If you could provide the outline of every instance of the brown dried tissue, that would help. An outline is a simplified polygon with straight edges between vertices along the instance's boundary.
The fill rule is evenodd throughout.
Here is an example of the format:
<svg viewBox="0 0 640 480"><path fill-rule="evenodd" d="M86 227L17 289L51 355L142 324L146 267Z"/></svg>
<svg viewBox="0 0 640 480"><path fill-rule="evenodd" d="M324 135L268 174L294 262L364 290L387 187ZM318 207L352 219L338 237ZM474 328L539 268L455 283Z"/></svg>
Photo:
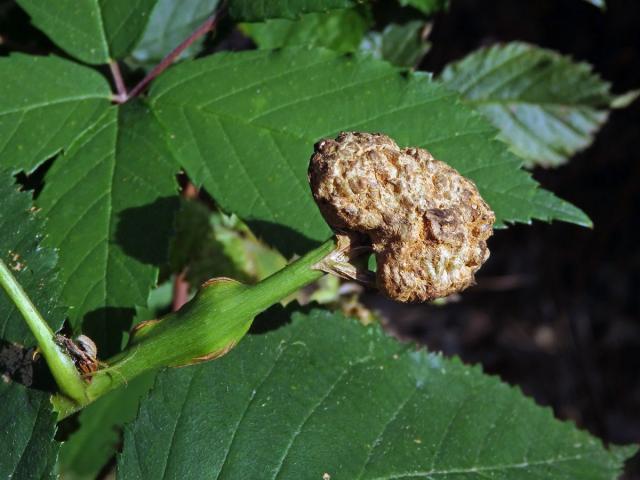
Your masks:
<svg viewBox="0 0 640 480"><path fill-rule="evenodd" d="M358 232L368 236L376 256L378 289L391 298L403 302L427 301L460 291L474 283L474 274L489 257L486 240L491 236L495 215L480 195L474 183L461 175L453 168L433 157L427 150L412 147L402 149L387 135L355 132L344 132L334 140L324 140L318 143L309 168L309 177L314 197L326 221L337 231Z"/></svg>

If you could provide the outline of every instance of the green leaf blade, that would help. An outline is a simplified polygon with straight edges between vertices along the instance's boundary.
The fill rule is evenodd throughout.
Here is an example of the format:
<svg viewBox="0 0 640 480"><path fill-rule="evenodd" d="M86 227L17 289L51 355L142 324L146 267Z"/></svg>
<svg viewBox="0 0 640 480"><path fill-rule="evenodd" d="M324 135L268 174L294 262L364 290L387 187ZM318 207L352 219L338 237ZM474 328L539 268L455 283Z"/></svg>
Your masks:
<svg viewBox="0 0 640 480"><path fill-rule="evenodd" d="M48 35L54 43L71 55L88 64L106 64L112 59L121 58L131 50L144 30L150 13L157 0L85 0L80 2L73 0L57 0L53 2L41 2L37 0L18 0L19 5L30 15L34 25Z"/></svg>
<svg viewBox="0 0 640 480"><path fill-rule="evenodd" d="M138 102L110 109L62 156L56 160L46 177L46 183L38 202L49 219L47 244L60 250L61 278L64 284L63 297L67 305L71 306L70 319L76 329L86 313L99 311L90 334L99 345L109 344L114 349L119 348L119 339L109 328L108 308L131 308L136 305L145 306L149 291L156 281L157 267L168 253L168 238L177 204L174 163L166 150L164 134L146 107Z"/></svg>
<svg viewBox="0 0 640 480"><path fill-rule="evenodd" d="M449 0L399 0L399 3L404 6L410 6L415 8L427 15L431 15L441 10L448 8Z"/></svg>
<svg viewBox="0 0 640 480"><path fill-rule="evenodd" d="M0 237L0 256L52 329L56 331L61 327L65 316L65 309L58 304L61 289L57 268L58 256L54 250L42 246L44 227L45 223L40 212L36 212L29 193L19 192L12 176L6 171L1 171L0 180L0 229L3 233ZM23 345L34 346L35 340L20 312L0 287L0 333L3 340Z"/></svg>
<svg viewBox="0 0 640 480"><path fill-rule="evenodd" d="M431 44L427 42L425 37L431 27L423 21L416 20L401 24L390 24L381 32L370 32L362 42L360 49L372 55L376 58L385 60L394 65L407 68L416 68L424 56L429 51Z"/></svg>
<svg viewBox="0 0 640 480"><path fill-rule="evenodd" d="M124 448L118 462L119 479L194 476L224 479L249 478L321 478L326 472L333 478L374 479L433 477L447 479L479 478L487 475L497 479L559 478L612 479L621 468L622 458L633 450L606 451L599 441L569 424L554 420L549 410L540 408L515 389L481 373L479 369L423 351L416 352L386 337L378 327L365 328L355 322L327 312L314 311L307 317L295 313L292 324L264 336L248 336L236 349L219 361L162 373L149 397L143 401L138 419L126 429Z"/></svg>
<svg viewBox="0 0 640 480"><path fill-rule="evenodd" d="M361 41L369 27L370 21L363 12L356 8L335 10L324 13L313 13L301 16L298 20L274 19L259 23L244 24L242 28L256 43L260 49L272 49L300 45L322 47L341 52L347 52L356 51Z"/></svg>
<svg viewBox="0 0 640 480"><path fill-rule="evenodd" d="M212 14L219 3L219 0L183 0L179 2L172 0L158 0L150 16L149 21L142 36L132 51L132 63L142 65L146 68L151 68L155 65L193 32L206 18ZM191 57L197 52L202 43L201 39L186 50L180 55L179 59Z"/></svg>
<svg viewBox="0 0 640 480"><path fill-rule="evenodd" d="M335 9L347 8L354 5L353 0L241 0L231 0L229 8L231 14L236 20L250 22L255 21L259 21L272 18L283 18L294 19L304 14L316 12L324 12Z"/></svg>
<svg viewBox="0 0 640 480"><path fill-rule="evenodd" d="M551 210L564 208L566 203L547 194L543 206L531 200L537 195L538 185L527 173L519 169L521 161L510 153L501 142L494 140L496 130L478 114L461 104L456 95L422 73L405 74L390 65L364 56L344 57L328 50L291 48L275 52L263 51L217 55L178 66L156 81L151 93L152 106L169 134L171 150L194 182L205 187L224 209L235 213L248 222L252 229L286 253L303 253L315 242L324 240L330 233L311 197L306 174L313 144L323 138L334 137L341 131L359 130L387 133L402 146L422 146L473 180L496 213L499 226L509 222L529 222L532 218L574 221L574 216L551 214ZM589 223L588 218L576 210L579 223Z"/></svg>
<svg viewBox="0 0 640 480"><path fill-rule="evenodd" d="M123 387L106 395L82 410L79 416L80 427L61 445L58 461L58 469L64 478L85 479L89 480L97 477L99 473L115 453L120 442L120 431L125 423L131 421L135 418L141 397L145 395L153 384L154 373L149 373L136 378Z"/></svg>
<svg viewBox="0 0 640 480"><path fill-rule="evenodd" d="M39 391L26 389L21 385L0 380L0 400L3 406L0 416L0 443L3 447L3 453L0 462L0 477L21 479L34 478L57 478L53 471L60 444L53 439L56 429L56 417L52 410L48 394Z"/></svg>
<svg viewBox="0 0 640 480"><path fill-rule="evenodd" d="M157 0L101 0L100 5L102 12L103 24L109 48L110 59L121 59L131 52L141 37L146 27Z"/></svg>
<svg viewBox="0 0 640 480"><path fill-rule="evenodd" d="M501 138L511 146L515 153L525 159L528 165L556 166L567 162L570 156L592 144L595 134L607 119L609 106L613 100L610 91L610 85L594 73L589 65L575 62L554 52L523 43L513 42L476 51L465 58L446 67L440 78L449 86L460 92L470 105L482 112L501 132Z"/></svg>
<svg viewBox="0 0 640 480"><path fill-rule="evenodd" d="M186 272L186 278L191 286L201 285L209 279L217 277L226 277L250 284L256 283L286 266L287 262L278 252L269 248L257 239L248 228L235 217L228 217L218 212L211 212L209 208L198 201L184 201L176 216L175 233L171 243L169 265L174 273Z"/></svg>
<svg viewBox="0 0 640 480"><path fill-rule="evenodd" d="M100 74L72 62L55 57L38 57L14 54L9 57L0 59L0 165L15 172L22 170L30 172L45 160L72 143L94 119L107 109L111 98L110 86Z"/></svg>
<svg viewBox="0 0 640 480"><path fill-rule="evenodd" d="M100 8L97 0L86 1L62 0L54 2L41 2L37 0L18 0L18 4L31 16L32 24L50 37L59 47L83 61L92 64L103 64L109 61L109 50L103 27Z"/></svg>

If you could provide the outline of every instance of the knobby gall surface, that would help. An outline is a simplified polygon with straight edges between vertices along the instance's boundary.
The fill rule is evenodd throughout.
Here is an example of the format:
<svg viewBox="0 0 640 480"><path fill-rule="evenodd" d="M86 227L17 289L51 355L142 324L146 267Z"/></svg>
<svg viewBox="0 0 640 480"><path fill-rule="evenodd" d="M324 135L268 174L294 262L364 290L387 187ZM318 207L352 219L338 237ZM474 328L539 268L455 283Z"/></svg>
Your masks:
<svg viewBox="0 0 640 480"><path fill-rule="evenodd" d="M425 149L411 147L402 149L387 135L345 131L334 140L327 139L318 143L309 168L309 178L314 197L325 219L340 236L344 232L357 232L368 236L377 260L377 286L387 296L400 302L424 302L460 291L474 283L474 274L490 256L486 241L492 234L495 215L480 195L474 183L446 164L436 159Z"/></svg>

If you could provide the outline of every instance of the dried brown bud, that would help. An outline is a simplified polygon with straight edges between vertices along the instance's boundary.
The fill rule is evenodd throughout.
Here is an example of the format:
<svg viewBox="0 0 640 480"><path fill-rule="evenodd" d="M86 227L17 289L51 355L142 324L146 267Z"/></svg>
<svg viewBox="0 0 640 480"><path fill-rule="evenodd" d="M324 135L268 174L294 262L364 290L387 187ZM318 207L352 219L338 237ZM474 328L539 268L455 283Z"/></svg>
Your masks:
<svg viewBox="0 0 640 480"><path fill-rule="evenodd" d="M491 236L495 215L480 195L475 185L448 165L435 159L428 151L418 148L400 149L392 139L385 135L354 132L345 132L334 140L324 140L318 143L309 168L309 177L314 197L325 219L334 229L361 233L369 236L377 261L377 283L380 290L392 299L405 302L430 300L457 292L474 283L474 274L490 255L485 241Z"/></svg>

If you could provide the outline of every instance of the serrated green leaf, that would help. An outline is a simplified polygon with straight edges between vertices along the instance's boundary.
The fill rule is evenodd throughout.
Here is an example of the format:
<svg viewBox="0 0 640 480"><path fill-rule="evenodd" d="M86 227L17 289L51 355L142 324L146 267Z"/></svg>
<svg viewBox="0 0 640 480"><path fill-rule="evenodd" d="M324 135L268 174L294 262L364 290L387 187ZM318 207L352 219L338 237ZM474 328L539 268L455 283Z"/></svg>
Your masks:
<svg viewBox="0 0 640 480"><path fill-rule="evenodd" d="M455 359L448 359L404 346L386 336L379 327L364 328L356 322L328 312L314 311L307 317L295 313L292 324L263 336L249 336L229 354L218 361L161 373L149 397L143 401L137 421L126 428L123 452L118 461L118 478L199 478L242 479L250 478L321 479L325 474L334 479L452 479L490 478L498 480L546 478L593 480L613 479L620 470L625 455L631 455L633 448L605 450L600 441L566 423L555 420L549 409L539 407L515 389Z"/></svg>
<svg viewBox="0 0 640 480"><path fill-rule="evenodd" d="M261 49L271 49L294 45L323 47L342 52L356 51L369 27L370 21L359 9L352 8L321 13L307 14L296 20L280 19L274 19L259 23L243 24L242 28L255 42Z"/></svg>
<svg viewBox="0 0 640 480"><path fill-rule="evenodd" d="M0 165L15 172L20 170L31 171L42 162L67 146L84 131L89 123L107 109L111 98L111 92L108 83L99 73L69 61L54 57L40 57L15 54L0 59Z"/></svg>
<svg viewBox="0 0 640 480"><path fill-rule="evenodd" d="M67 151L54 162L45 179L45 186L38 201L48 219L46 244L59 249L63 300L71 309L69 313L72 325L78 328L84 315L92 311L90 335L101 346L110 345L109 350L119 347L116 328L110 324L108 308L126 308L145 304L149 291L156 281L158 265L165 260L168 248L168 239L177 202L174 174L177 169L167 151L163 132L144 105L135 102L119 108L112 107L79 138Z"/></svg>
<svg viewBox="0 0 640 480"><path fill-rule="evenodd" d="M525 159L528 165L556 166L567 162L571 155L591 144L595 134L607 119L609 107L613 99L610 93L610 85L593 72L590 65L576 62L555 52L519 42L515 42L482 49L472 53L460 61L447 66L441 76L442 81L462 94L469 104L484 114L500 131L500 137L510 145L515 153Z"/></svg>
<svg viewBox="0 0 640 480"><path fill-rule="evenodd" d="M424 34L425 28L429 28L425 22L417 20L408 22L402 25L398 24L388 24L382 32L370 32L365 38L360 46L360 50L370 54L375 58L381 59L400 67L416 68L420 61L429 50L431 45L427 42Z"/></svg>
<svg viewBox="0 0 640 480"><path fill-rule="evenodd" d="M404 6L411 6L419 10L425 14L430 15L444 9L448 8L449 0L399 0L399 3Z"/></svg>
<svg viewBox="0 0 640 480"><path fill-rule="evenodd" d="M16 383L7 383L0 379L0 402L3 407L0 411L0 445L2 445L2 454L0 458L0 478L27 479L35 479L56 478L53 471L59 447L58 443L53 440L56 428L56 417L52 410L48 394L40 391L30 390Z"/></svg>
<svg viewBox="0 0 640 480"><path fill-rule="evenodd" d="M143 32L153 8L157 0L57 0L44 2L40 0L17 0L18 4L29 14L34 25L48 35L54 43L71 55L87 63L94 64L108 63L110 59L122 58L132 49Z"/></svg>
<svg viewBox="0 0 640 480"><path fill-rule="evenodd" d="M178 2L174 0L158 0L152 12L144 33L132 52L132 62L150 69L186 38L209 16L213 13L220 0L182 0ZM179 60L195 55L202 44L202 40L194 43L180 55Z"/></svg>
<svg viewBox="0 0 640 480"><path fill-rule="evenodd" d="M347 8L354 5L354 0L230 0L229 5L230 13L236 20L249 22L256 21L260 21L272 18L286 18L293 19L297 18L301 15L314 12L324 12L335 9Z"/></svg>
<svg viewBox="0 0 640 480"><path fill-rule="evenodd" d="M61 446L58 461L58 470L65 480L96 479L99 473L116 452L120 441L120 432L126 422L132 421L136 416L140 400L152 386L155 373L151 372L136 378L123 387L106 395L82 410L78 419L81 426Z"/></svg>
<svg viewBox="0 0 640 480"><path fill-rule="evenodd" d="M205 186L225 210L232 211L248 222L253 231L286 254L293 252L304 253L316 241L324 240L330 233L311 196L307 179L307 166L316 141L349 130L383 132L395 138L399 145L424 147L474 181L497 215L499 225L514 221L528 222L533 218L547 220L556 219L589 225L589 220L582 212L549 194L538 196L538 184L519 167L521 161L509 152L503 143L493 140L497 132L485 119L460 103L457 95L421 73L406 74L386 63L362 56L344 57L326 50L292 48L276 52L264 51L221 54L179 65L157 80L151 93L152 106L169 134L171 149L194 183Z"/></svg>
<svg viewBox="0 0 640 480"><path fill-rule="evenodd" d="M19 192L13 177L6 171L0 171L0 246L0 257L13 272L14 276L54 331L60 328L64 320L65 310L57 303L61 288L56 267L58 259L55 250L41 246L44 229L42 215L33 208L31 194L24 192ZM4 291L0 287L0 337L5 341L32 346L35 341L23 317Z"/></svg>

